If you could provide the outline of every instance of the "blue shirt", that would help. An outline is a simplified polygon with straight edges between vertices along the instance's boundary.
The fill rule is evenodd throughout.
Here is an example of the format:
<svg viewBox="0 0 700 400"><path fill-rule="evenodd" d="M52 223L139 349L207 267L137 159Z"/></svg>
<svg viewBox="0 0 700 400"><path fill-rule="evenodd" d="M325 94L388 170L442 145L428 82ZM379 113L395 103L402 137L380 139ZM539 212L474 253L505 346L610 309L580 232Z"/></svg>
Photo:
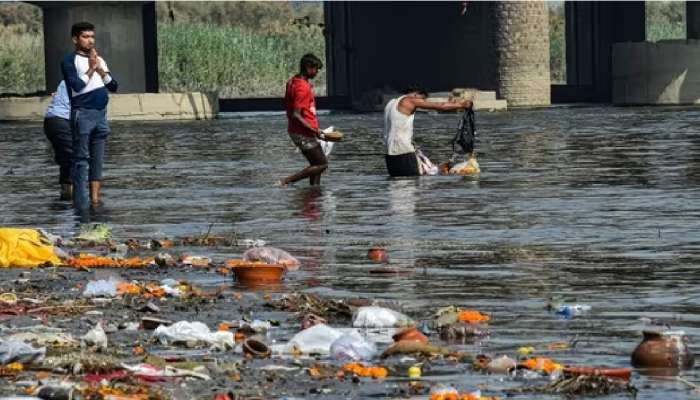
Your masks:
<svg viewBox="0 0 700 400"><path fill-rule="evenodd" d="M65 83L65 81L61 81L46 111L45 116L47 118L55 117L70 120L70 112L71 110L70 101Z"/></svg>

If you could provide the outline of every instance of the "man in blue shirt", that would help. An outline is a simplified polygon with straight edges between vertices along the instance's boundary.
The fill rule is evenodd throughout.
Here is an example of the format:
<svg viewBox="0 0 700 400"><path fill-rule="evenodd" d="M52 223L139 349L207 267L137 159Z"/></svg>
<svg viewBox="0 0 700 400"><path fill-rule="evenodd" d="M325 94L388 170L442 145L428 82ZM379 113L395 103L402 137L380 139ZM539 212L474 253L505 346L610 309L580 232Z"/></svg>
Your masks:
<svg viewBox="0 0 700 400"><path fill-rule="evenodd" d="M66 87L65 82L61 81L56 91L52 96L52 100L46 111L44 119L44 132L51 143L53 148L55 161L59 166L59 172L60 196L61 200L71 200L73 188L72 186L71 167L73 150L72 149L72 135L70 121L70 111L71 113L70 101Z"/></svg>
<svg viewBox="0 0 700 400"><path fill-rule="evenodd" d="M88 208L88 199L87 184L89 180L91 204L96 205L99 201L100 184L102 177L102 167L105 143L110 130L106 117L106 109L108 101L108 91L117 92L117 82L112 77L105 61L99 57L95 48L95 28L91 23L81 22L73 25L71 29L72 40L75 46L75 52L66 56L61 63L61 68L71 101L71 121L73 145L73 181L74 189L73 204L79 211Z"/></svg>

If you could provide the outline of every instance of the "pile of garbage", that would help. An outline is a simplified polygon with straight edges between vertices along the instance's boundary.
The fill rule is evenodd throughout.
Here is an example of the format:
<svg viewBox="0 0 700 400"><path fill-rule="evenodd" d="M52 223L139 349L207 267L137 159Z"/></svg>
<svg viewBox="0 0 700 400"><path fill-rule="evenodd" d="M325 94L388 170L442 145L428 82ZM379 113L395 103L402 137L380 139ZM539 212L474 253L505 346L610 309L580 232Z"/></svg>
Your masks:
<svg viewBox="0 0 700 400"><path fill-rule="evenodd" d="M173 240L164 239L115 241L108 226L97 225L83 229L78 236L67 241L38 230L0 228L0 261L7 278L0 281L0 397L32 399L220 399L324 396L357 397L357 387L371 386L376 394L395 397L417 395L437 399L492 400L515 394L579 396L636 393L630 367L568 365L559 359L579 345L575 340L534 346L515 345L492 354L470 354L462 345L478 343L497 333L498 315L460 306L439 307L427 315L410 315L399 304L368 299L333 299L306 292L255 291L228 284L212 289L174 276L181 272L218 275L236 274L239 268L275 267L291 273L301 267L300 261L287 252L258 241L241 241L234 237L204 235ZM631 363L640 368L690 368L694 363L681 332L668 331L656 334L646 333L644 342L635 350ZM498 376L510 387L454 387L430 379L433 368L449 368L480 376ZM187 246L240 246L245 243L239 259L217 260L206 255L170 254L163 250ZM576 319L593 311L586 305L552 300L548 306L554 319ZM374 249L369 257L385 263L387 257ZM656 359L659 347L675 353ZM678 365L662 364L669 359L678 360Z"/></svg>

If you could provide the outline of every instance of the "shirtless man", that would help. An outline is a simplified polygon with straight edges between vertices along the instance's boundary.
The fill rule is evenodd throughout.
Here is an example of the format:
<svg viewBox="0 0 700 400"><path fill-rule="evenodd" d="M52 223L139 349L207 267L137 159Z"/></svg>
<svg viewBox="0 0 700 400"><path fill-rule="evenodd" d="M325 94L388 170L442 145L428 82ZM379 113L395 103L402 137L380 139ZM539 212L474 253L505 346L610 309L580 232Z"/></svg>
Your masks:
<svg viewBox="0 0 700 400"><path fill-rule="evenodd" d="M386 164L389 175L393 177L402 176L420 176L416 151L412 141L413 137L413 125L416 109L447 111L453 111L472 107L472 102L464 99L456 102L427 102L428 92L422 88L412 87L406 90L404 95L389 101L385 108L384 117L384 139Z"/></svg>

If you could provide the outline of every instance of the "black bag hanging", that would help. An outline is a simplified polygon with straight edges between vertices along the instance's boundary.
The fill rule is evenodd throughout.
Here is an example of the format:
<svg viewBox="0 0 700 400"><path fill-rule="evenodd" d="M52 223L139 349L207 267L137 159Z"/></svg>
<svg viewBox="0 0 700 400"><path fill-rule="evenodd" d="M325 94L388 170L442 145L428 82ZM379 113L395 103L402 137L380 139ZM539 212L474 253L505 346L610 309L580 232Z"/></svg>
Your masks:
<svg viewBox="0 0 700 400"><path fill-rule="evenodd" d="M453 155L457 154L464 155L473 153L475 144L475 138L476 134L475 130L474 113L473 109L469 108L464 110L464 112L460 121L457 133L451 142L453 150Z"/></svg>

